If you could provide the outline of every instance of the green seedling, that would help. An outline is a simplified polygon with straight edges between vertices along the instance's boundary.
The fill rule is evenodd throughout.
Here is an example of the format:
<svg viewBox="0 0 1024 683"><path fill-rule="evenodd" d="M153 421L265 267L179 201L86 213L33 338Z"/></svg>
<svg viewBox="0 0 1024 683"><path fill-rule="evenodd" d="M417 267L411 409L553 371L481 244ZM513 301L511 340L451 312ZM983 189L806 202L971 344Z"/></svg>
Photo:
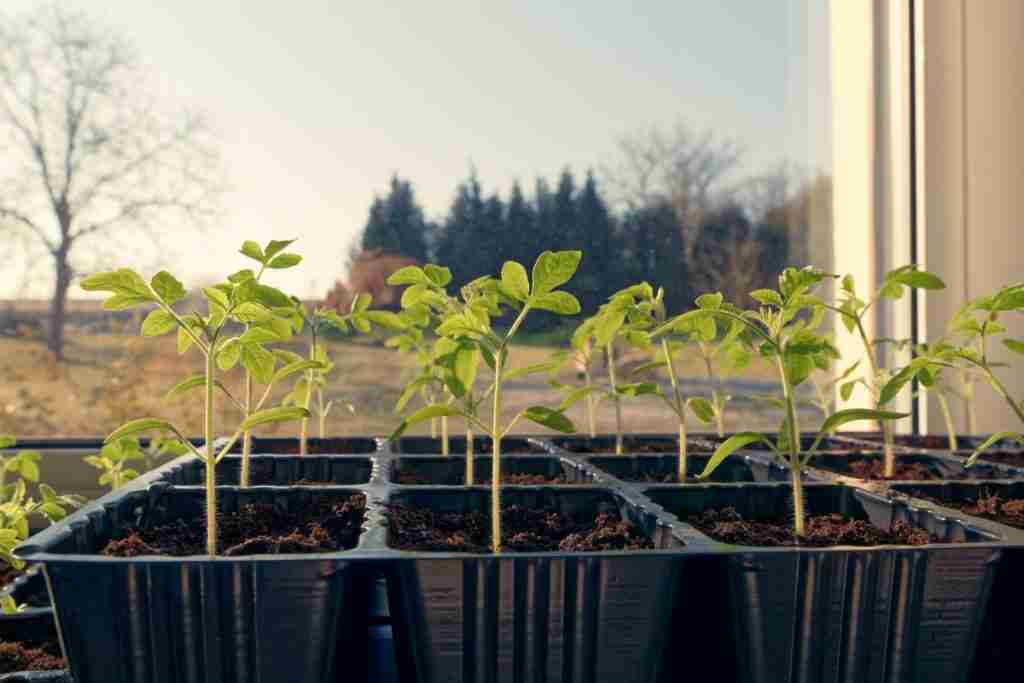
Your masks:
<svg viewBox="0 0 1024 683"><path fill-rule="evenodd" d="M698 309L684 314L677 320L696 321L713 318L743 327L736 338L743 341L751 351L775 362L782 387L785 416L775 441L758 432L743 432L729 438L719 446L698 478L705 479L731 454L755 442L764 443L791 475L795 534L802 537L806 529L802 470L816 454L823 439L843 425L862 420L890 420L902 418L904 414L872 409L849 409L836 412L823 421L815 439L806 451L802 449L794 389L808 379L812 371L821 365L820 356L824 355L836 360L839 354L826 336L816 332L826 307L823 301L811 292L826 277L821 271L811 268L800 269L788 268L780 275L778 290L760 289L750 294L761 305L758 311L744 311L723 301L721 294L703 295L697 299Z"/></svg>
<svg viewBox="0 0 1024 683"><path fill-rule="evenodd" d="M703 324L695 327L689 336L703 362L707 379L710 386L710 396L709 403L712 410L717 434L722 438L726 431L726 406L733 398L724 392L723 379L738 374L750 366L753 358L746 347L731 333L732 327L722 330L716 325Z"/></svg>
<svg viewBox="0 0 1024 683"><path fill-rule="evenodd" d="M596 314L583 322L575 331L572 338L573 347L579 349L587 347L604 350L607 370L607 388L602 391L591 383L588 375L585 391L577 394L593 398L595 403L605 398L610 400L614 406L616 426L615 453L621 455L624 450L624 435L621 402L624 397L631 398L642 394L647 385L628 384L620 383L616 354L616 344L629 345L646 351L652 346L648 333L656 323L653 309L657 306L661 307L663 317L663 305L659 298L656 304L652 288L647 282L621 290L611 296L608 302L602 305Z"/></svg>
<svg viewBox="0 0 1024 683"><path fill-rule="evenodd" d="M869 340L864 322L866 315L883 300L899 300L908 289L940 290L946 287L940 278L930 273L920 270L914 265L908 265L887 273L881 286L874 296L867 302L857 297L853 276L847 275L842 279L840 300L837 306L825 305L829 309L840 315L841 321L849 332L857 334L863 346L870 372L867 377L849 379L840 385L840 393L844 401L848 400L857 384L863 384L869 392L874 409L880 410L898 396L882 390L893 376L884 366L878 348L884 340ZM892 477L895 470L895 450L891 420L880 420L878 426L883 436L884 460L883 473L886 478Z"/></svg>
<svg viewBox="0 0 1024 683"><path fill-rule="evenodd" d="M396 285L409 285L424 301L434 301L440 318L436 334L451 341L454 351L447 356L451 359L450 388L456 397L465 396L474 383L477 358L483 360L494 372L489 392L492 410L490 425L465 403L435 403L420 409L405 418L391 436L397 438L412 425L440 416L459 416L492 439L491 506L492 537L494 552L500 552L502 547L501 522L501 441L523 418L565 434L576 430L563 411L574 402L567 399L556 409L536 405L521 411L506 425L502 424L503 384L511 379L550 370L549 363L515 369L508 369L509 344L531 310L545 310L561 315L576 315L581 306L574 296L557 288L569 281L577 269L582 256L579 251L543 252L533 266L532 278L521 264L509 260L503 265L500 278L486 277L476 280L463 288L460 299L445 297L441 286L423 269L413 266L403 268L392 275L390 282ZM492 320L501 315L503 306L518 312L512 324L503 334L493 326Z"/></svg>
<svg viewBox="0 0 1024 683"><path fill-rule="evenodd" d="M166 271L160 271L148 282L129 268L87 276L80 284L84 290L111 293L104 303L106 309L118 310L142 306L153 307L142 323L141 331L144 336L153 337L177 331L179 354L196 348L204 358L204 373L184 379L167 393L172 397L199 387L204 388L204 446L202 451L193 446L174 425L165 420L151 417L130 421L108 435L105 444L148 432L174 435L197 457L205 463L207 553L216 555L217 537L216 467L245 432L262 425L306 418L310 415L305 408L286 406L264 408L276 383L293 374L321 366L316 360L298 360L278 368L276 356L264 346L279 340L293 308L277 306L280 302L276 294L271 295L244 271L234 274L227 281L203 290L207 303L206 316L195 311L181 314L173 306L185 298L186 290L179 280ZM239 363L266 386L261 398L248 410L217 377L218 369L228 371ZM242 412L248 414L238 425L233 435L218 451L215 447L215 394L218 390ZM229 322L248 327L240 336L228 336Z"/></svg>
<svg viewBox="0 0 1024 683"><path fill-rule="evenodd" d="M303 376L299 378L286 399L284 404L299 406L309 414L300 421L299 446L299 455L308 454L308 439L310 411L314 395L317 396L321 436L323 436L325 417L331 406L323 401L323 390L326 385L326 376L333 367L323 343L326 330L332 328L346 335L352 330L365 334L371 334L374 325L393 331L404 330L405 324L397 314L382 310L371 310L372 296L366 293L361 293L353 298L349 313L342 315L330 308L308 308L299 300L293 298L290 318L296 334L309 330L308 365ZM289 351L277 350L278 356L291 363L302 361L302 357Z"/></svg>
<svg viewBox="0 0 1024 683"><path fill-rule="evenodd" d="M58 495L53 488L39 481L40 476L39 463L42 457L38 451L23 450L9 455L0 455L0 558L17 572L25 569L25 563L13 556L13 549L29 536L29 519L34 516L42 517L52 524L64 518L68 509L80 506L85 500L76 495ZM0 610L4 613L15 613L24 609L10 596L5 596L0 602ZM16 444L15 438L8 436L0 436L0 449L13 448ZM36 485L40 496L38 500L29 496L29 485Z"/></svg>
<svg viewBox="0 0 1024 683"><path fill-rule="evenodd" d="M116 490L141 474L154 468L160 459L171 456L179 456L188 453L188 448L180 440L173 438L153 438L147 448L143 447L138 438L129 437L105 444L100 453L83 457L83 461L100 471L98 482L101 486L109 486L111 491ZM133 466L133 463L141 463L141 466Z"/></svg>
<svg viewBox="0 0 1024 683"><path fill-rule="evenodd" d="M1024 283L1018 283L1001 288L993 294L981 297L970 302L954 317L953 328L967 338L965 345L944 344L936 345L929 354L916 358L912 366L916 363L915 372L918 377L922 373L934 373L936 368L944 368L959 372L968 372L976 374L987 382L996 393L1008 406L1024 428L1024 402L1013 397L1004 383L994 371L1001 365L990 359L990 345L992 338L1006 333L1008 329L999 321L1002 315L1012 312L1024 312ZM1019 431L1003 431L990 435L967 459L966 466L972 466L980 454L1002 441L1006 440L1024 443L1024 435ZM1003 336L1002 345L1012 353L1024 354L1024 341ZM908 373L893 379L908 382L912 376Z"/></svg>

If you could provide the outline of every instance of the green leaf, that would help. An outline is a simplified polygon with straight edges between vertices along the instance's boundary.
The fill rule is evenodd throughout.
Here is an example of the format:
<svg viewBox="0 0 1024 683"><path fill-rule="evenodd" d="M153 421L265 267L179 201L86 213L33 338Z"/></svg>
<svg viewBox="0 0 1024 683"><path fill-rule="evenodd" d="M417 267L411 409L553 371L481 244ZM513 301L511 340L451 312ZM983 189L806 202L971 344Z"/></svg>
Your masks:
<svg viewBox="0 0 1024 683"><path fill-rule="evenodd" d="M1024 341L1013 339L1008 338L1003 340L1003 344L1010 350L1016 353L1020 354L1024 354Z"/></svg>
<svg viewBox="0 0 1024 683"><path fill-rule="evenodd" d="M252 259L262 263L266 260L266 258L262 249L256 241L245 241L240 249L240 253Z"/></svg>
<svg viewBox="0 0 1024 683"><path fill-rule="evenodd" d="M186 296L186 291L182 283L167 271L163 270L157 273L151 280L151 287L162 300L168 305L172 305Z"/></svg>
<svg viewBox="0 0 1024 683"><path fill-rule="evenodd" d="M857 383L857 379L852 381L846 382L840 385L840 394L841 398L844 402L849 400L854 390Z"/></svg>
<svg viewBox="0 0 1024 683"><path fill-rule="evenodd" d="M226 371L234 367L239 361L241 357L242 345L238 338L231 338L224 342L217 351L216 360L218 366L221 370Z"/></svg>
<svg viewBox="0 0 1024 683"><path fill-rule="evenodd" d="M202 374L196 374L181 381L172 387L164 396L164 400L170 400L185 393L201 386L205 385L205 376Z"/></svg>
<svg viewBox="0 0 1024 683"><path fill-rule="evenodd" d="M143 336L152 337L163 335L177 328L177 323L173 315L166 311L158 308L151 311L143 321L141 327L141 332Z"/></svg>
<svg viewBox="0 0 1024 683"><path fill-rule="evenodd" d="M239 431L250 431L256 427L266 424L292 421L310 417L309 411L304 408L291 406L292 407L278 407L264 410L254 413L244 420L238 427Z"/></svg>
<svg viewBox="0 0 1024 683"><path fill-rule="evenodd" d="M888 381L883 387L879 394L878 405L882 406L886 405L896 397L906 384L910 382L913 377L915 372L913 367L906 367L901 370Z"/></svg>
<svg viewBox="0 0 1024 683"><path fill-rule="evenodd" d="M155 418L141 418L126 423L109 434L103 442L108 443L127 437L149 431L155 430L177 432L171 424L167 421Z"/></svg>
<svg viewBox="0 0 1024 683"><path fill-rule="evenodd" d="M20 463L19 470L22 477L27 480L33 482L38 482L40 474L39 466L34 462L30 460L22 460Z"/></svg>
<svg viewBox="0 0 1024 683"><path fill-rule="evenodd" d="M456 416L462 415L461 411L454 407L442 404L433 404L419 409L403 420L392 434L390 438L396 438L406 431L411 426L437 417Z"/></svg>
<svg viewBox="0 0 1024 683"><path fill-rule="evenodd" d="M580 303L572 294L562 291L551 292L530 297L530 304L532 308L549 311L562 315L575 315L579 313L581 309Z"/></svg>
<svg viewBox="0 0 1024 683"><path fill-rule="evenodd" d="M239 339L240 343L245 344L266 344L281 341L281 336L275 331L266 327L251 327L243 333Z"/></svg>
<svg viewBox="0 0 1024 683"><path fill-rule="evenodd" d="M902 285L897 282L887 280L879 291L879 297L884 299L897 300L901 298L904 292Z"/></svg>
<svg viewBox="0 0 1024 683"><path fill-rule="evenodd" d="M525 302L530 294L530 283L528 274L524 266L517 262L513 261L506 261L503 265L501 271L501 283L508 295L521 302Z"/></svg>
<svg viewBox="0 0 1024 683"><path fill-rule="evenodd" d="M814 359L807 355L799 355L785 354L785 370L790 383L794 387L798 386L804 382L815 368Z"/></svg>
<svg viewBox="0 0 1024 683"><path fill-rule="evenodd" d="M226 311L230 308L230 303L228 295L221 289L216 287L204 287L202 291L210 303Z"/></svg>
<svg viewBox="0 0 1024 683"><path fill-rule="evenodd" d="M448 285L452 278L452 274L449 268L440 266L433 264L427 264L423 269L427 277L435 284L439 287L444 287Z"/></svg>
<svg viewBox="0 0 1024 683"><path fill-rule="evenodd" d="M774 446L763 434L752 432L744 432L731 436L718 447L709 460L703 471L697 478L702 479L708 478L728 456L740 449L752 443L759 442L763 443L774 450Z"/></svg>
<svg viewBox="0 0 1024 683"><path fill-rule="evenodd" d="M392 331L401 331L406 329L406 325L402 318L394 312L382 310L371 310L364 313L364 317L372 323L379 326Z"/></svg>
<svg viewBox="0 0 1024 683"><path fill-rule="evenodd" d="M661 395L661 388L657 383L649 382L620 384L615 387L616 393L629 397L636 397L646 395Z"/></svg>
<svg viewBox="0 0 1024 683"><path fill-rule="evenodd" d="M550 372L558 369L560 364L556 361L547 361L543 362L508 370L502 374L503 381L509 381L534 374Z"/></svg>
<svg viewBox="0 0 1024 683"><path fill-rule="evenodd" d="M15 437L8 435L0 435L0 449L5 449L13 447L16 445L16 441Z"/></svg>
<svg viewBox="0 0 1024 683"><path fill-rule="evenodd" d="M723 302L724 298L721 293L715 292L717 293L708 293L698 296L695 302L700 309L707 310L716 310L720 308Z"/></svg>
<svg viewBox="0 0 1024 683"><path fill-rule="evenodd" d="M715 411L713 406L705 399L701 397L695 397L686 401L689 407L696 417L704 423L708 423L712 422L715 416Z"/></svg>
<svg viewBox="0 0 1024 683"><path fill-rule="evenodd" d="M575 433L576 429L571 420L562 413L545 407L537 406L529 408L523 413L524 417L535 423L556 431L567 434Z"/></svg>
<svg viewBox="0 0 1024 683"><path fill-rule="evenodd" d="M313 360L299 359L301 360L294 360L279 368L273 376L272 381L274 383L278 382L296 373L311 370L319 370L324 368L323 363Z"/></svg>
<svg viewBox="0 0 1024 683"><path fill-rule="evenodd" d="M351 299L350 312L356 313L357 312L361 312L367 309L372 304L372 297L369 293L361 292Z"/></svg>
<svg viewBox="0 0 1024 683"><path fill-rule="evenodd" d="M459 347L454 356L453 369L455 376L462 386L465 392L471 391L475 383L479 364L479 357L476 347L468 344L464 344Z"/></svg>
<svg viewBox="0 0 1024 683"><path fill-rule="evenodd" d="M598 317L595 322L594 331L595 344L599 347L603 348L613 340L625 321L627 311L619 309L610 311Z"/></svg>
<svg viewBox="0 0 1024 683"><path fill-rule="evenodd" d="M965 467L969 467L974 465L979 455L998 442L1007 439L1013 440L1018 442L1024 444L1024 435L1014 432L1005 431L993 434L981 444L974 451L965 462Z"/></svg>
<svg viewBox="0 0 1024 683"><path fill-rule="evenodd" d="M773 305L780 308L783 306L783 301L781 296L776 291L768 289L759 289L750 293L750 296L755 300L762 304L769 305Z"/></svg>
<svg viewBox="0 0 1024 683"><path fill-rule="evenodd" d="M292 303L287 294L274 287L262 284L257 284L255 288L255 300L269 308L285 308L290 307Z"/></svg>
<svg viewBox="0 0 1024 683"><path fill-rule="evenodd" d="M153 298L145 281L139 274L129 269L119 269L119 270L100 273L84 278L80 283L82 289L88 291L108 291L115 294L143 297L150 302Z"/></svg>
<svg viewBox="0 0 1024 683"><path fill-rule="evenodd" d="M179 327L177 335L177 351L179 354L183 354L190 348L193 343L192 337L187 332L184 327Z"/></svg>
<svg viewBox="0 0 1024 683"><path fill-rule="evenodd" d="M406 266L391 274L387 279L387 284L393 286L422 284L430 286L433 282L419 266Z"/></svg>
<svg viewBox="0 0 1024 683"><path fill-rule="evenodd" d="M653 361L642 364L634 368L631 372L631 374L638 374L663 367L667 366L667 362L663 360Z"/></svg>
<svg viewBox="0 0 1024 683"><path fill-rule="evenodd" d="M831 433L840 427L851 422L870 420L876 421L885 420L894 420L904 418L909 414L880 410L857 408L838 411L827 418L821 426L820 431L823 434Z"/></svg>
<svg viewBox="0 0 1024 683"><path fill-rule="evenodd" d="M282 253L272 259L266 264L268 268L275 269L285 269L293 267L301 263L302 259L300 255L293 253Z"/></svg>
<svg viewBox="0 0 1024 683"><path fill-rule="evenodd" d="M269 321L273 316L270 310L258 303L254 302L246 302L239 305L232 311L232 315L239 321L243 323L260 323Z"/></svg>
<svg viewBox="0 0 1024 683"><path fill-rule="evenodd" d="M296 239L292 239L288 240L271 240L267 245L263 252L264 259L270 259L282 251L296 241Z"/></svg>
<svg viewBox="0 0 1024 683"><path fill-rule="evenodd" d="M575 387L569 391L558 407L558 412L563 412L580 400L593 393L595 388L583 386L581 387Z"/></svg>
<svg viewBox="0 0 1024 683"><path fill-rule="evenodd" d="M241 363L252 375L255 379L264 384L270 382L274 375L274 371L276 359L272 353L261 346L257 344L240 344L241 350Z"/></svg>
<svg viewBox="0 0 1024 683"><path fill-rule="evenodd" d="M929 290L940 290L945 288L944 282L937 276L931 273L914 269L901 270L890 273L888 279L910 287Z"/></svg>
<svg viewBox="0 0 1024 683"><path fill-rule="evenodd" d="M582 251L561 251L557 252L545 251L538 258L533 267L532 278L532 292L534 296L550 292L561 285L569 281L576 272L582 257Z"/></svg>

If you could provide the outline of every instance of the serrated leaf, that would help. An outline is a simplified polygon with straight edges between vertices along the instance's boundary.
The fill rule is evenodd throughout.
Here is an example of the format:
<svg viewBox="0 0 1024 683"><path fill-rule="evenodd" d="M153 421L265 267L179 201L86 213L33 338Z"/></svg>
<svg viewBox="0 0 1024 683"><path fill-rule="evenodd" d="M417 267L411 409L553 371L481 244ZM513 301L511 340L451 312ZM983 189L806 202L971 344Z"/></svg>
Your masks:
<svg viewBox="0 0 1024 683"><path fill-rule="evenodd" d="M581 305L575 296L567 292L561 291L557 291L530 297L530 306L536 309L549 311L561 315L575 315L579 313L581 309Z"/></svg>
<svg viewBox="0 0 1024 683"><path fill-rule="evenodd" d="M525 418L530 420L535 423L556 431L561 433L570 434L576 431L575 427L571 420L562 413L545 407L535 406L527 409L523 414Z"/></svg>
<svg viewBox="0 0 1024 683"><path fill-rule="evenodd" d="M393 286L422 284L428 286L432 284L432 280L427 276L423 269L417 266L405 266L391 274L387 279L387 284Z"/></svg>
<svg viewBox="0 0 1024 683"><path fill-rule="evenodd" d="M561 251L557 252L545 251L539 256L532 269L532 283L531 292L536 296L550 292L571 279L577 270L582 257L582 251Z"/></svg>
<svg viewBox="0 0 1024 683"><path fill-rule="evenodd" d="M763 434L752 432L743 432L732 436L725 440L715 451L706 465L702 473L696 479L704 479L710 476L717 468L728 456L750 444L757 442L764 443L770 448L774 450L774 446Z"/></svg>
<svg viewBox="0 0 1024 683"><path fill-rule="evenodd" d="M166 311L158 308L151 311L143 321L141 327L141 335L149 337L153 337L163 335L177 328L177 323L173 315Z"/></svg>
<svg viewBox="0 0 1024 683"><path fill-rule="evenodd" d="M264 384L270 382L274 375L275 363L275 358L273 354L258 344L244 344L240 343L241 353L241 363L252 375L255 379Z"/></svg>
<svg viewBox="0 0 1024 683"><path fill-rule="evenodd" d="M291 406L287 407L278 407L264 410L254 413L244 420L238 427L239 431L250 431L259 426L267 424L298 420L310 417L309 411L300 407Z"/></svg>
<svg viewBox="0 0 1024 683"><path fill-rule="evenodd" d="M154 292L168 305L172 305L186 296L186 291L182 283L167 271L163 270L155 274L151 280L151 286Z"/></svg>
<svg viewBox="0 0 1024 683"><path fill-rule="evenodd" d="M218 366L222 371L227 371L234 367L239 361L241 357L242 345L238 338L231 338L222 344L218 351L215 359Z"/></svg>
<svg viewBox="0 0 1024 683"><path fill-rule="evenodd" d="M267 327L251 327L244 332L239 339L240 343L245 344L266 344L281 341L281 336L274 330Z"/></svg>
<svg viewBox="0 0 1024 683"><path fill-rule="evenodd" d="M263 251L263 255L265 259L270 259L272 258L296 241L296 239L291 239L289 240L273 240L269 241L266 247Z"/></svg>
<svg viewBox="0 0 1024 683"><path fill-rule="evenodd" d="M426 264L423 269L426 275L433 283L439 287L445 287L450 283L452 276L451 272L449 268L440 266L433 264Z"/></svg>
<svg viewBox="0 0 1024 683"><path fill-rule="evenodd" d="M225 311L230 307L230 303L228 295L221 289L216 287L204 287L202 291L211 304Z"/></svg>
<svg viewBox="0 0 1024 683"><path fill-rule="evenodd" d="M503 265L501 271L501 282L506 293L517 301L524 302L529 298L530 292L530 284L529 277L525 268L522 264L514 261L506 261Z"/></svg>
<svg viewBox="0 0 1024 683"><path fill-rule="evenodd" d="M269 321L273 316L271 311L261 304L252 301L241 304L234 308L232 315L239 321L243 323L260 323Z"/></svg>

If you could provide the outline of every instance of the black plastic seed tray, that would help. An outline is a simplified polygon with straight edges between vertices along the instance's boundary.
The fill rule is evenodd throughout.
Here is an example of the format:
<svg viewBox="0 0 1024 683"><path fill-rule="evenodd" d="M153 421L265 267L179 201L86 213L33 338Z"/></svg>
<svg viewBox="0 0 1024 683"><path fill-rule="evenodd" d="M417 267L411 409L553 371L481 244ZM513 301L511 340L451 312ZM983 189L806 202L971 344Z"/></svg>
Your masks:
<svg viewBox="0 0 1024 683"><path fill-rule="evenodd" d="M862 515L883 526L904 519L960 543L866 548L750 548L717 543L684 522L689 510L730 504L751 513L788 514L789 486L778 483L655 485L623 482L581 456L561 454L553 460L593 478L591 484L568 486L511 486L503 489L503 502L585 515L612 508L644 530L654 543L654 550L483 554L409 552L391 548L386 507L405 503L442 511L488 510L490 491L486 486L400 486L392 475L410 461L435 458L394 454L388 447L373 455L369 483L351 486L217 488L223 509L255 501L301 506L318 497L364 493L368 514L357 548L337 553L289 556L104 558L94 554L117 528L140 516L183 514L199 523L203 488L159 481L191 458L182 458L83 508L18 548L23 557L46 564L70 667L79 683L237 683L254 680L332 681L340 672L358 681L367 665L368 614L390 619L402 680L429 683L445 681L604 681L652 683L685 675L672 668L726 649L721 680L784 681L965 680L991 584L1004 548L1018 544L994 527L981 527L846 486L807 483L809 509ZM386 578L389 607L385 615L373 598L376 579ZM764 465L764 454L748 456Z"/></svg>
<svg viewBox="0 0 1024 683"><path fill-rule="evenodd" d="M10 595L18 605L26 606L21 611L11 614L0 613L0 641L21 641L35 643L56 640L56 631L44 576L38 565L29 568L1 591L0 596Z"/></svg>
<svg viewBox="0 0 1024 683"><path fill-rule="evenodd" d="M621 456L611 455L607 456L584 456L585 461L595 468L608 473L619 480L633 484L653 484L674 483L678 481L678 455L631 455ZM774 462L738 452L725 460L710 476L709 481L733 483L768 481L788 481L789 471ZM710 455L687 455L687 475L689 481L702 472L710 459Z"/></svg>
<svg viewBox="0 0 1024 683"><path fill-rule="evenodd" d="M406 436L389 442L388 447L392 453L412 455L441 455L443 451L441 438L421 436ZM502 439L502 455L522 455L533 454L546 455L550 453L551 446L538 437L524 436L511 436ZM466 435L459 434L449 436L449 455L464 455L466 451ZM474 440L474 455L486 455L492 453L492 440L488 437L476 436Z"/></svg>
<svg viewBox="0 0 1024 683"><path fill-rule="evenodd" d="M583 436L555 436L548 439L549 443L559 450L575 454L587 454L594 455L615 454L616 435L611 434L603 434L595 437ZM678 436L674 434L645 434L641 435L624 435L623 454L670 454L678 452ZM713 450L713 445L705 440L687 437L688 454L709 453Z"/></svg>
<svg viewBox="0 0 1024 683"><path fill-rule="evenodd" d="M390 459L390 482L403 485L428 485L463 486L466 482L466 458L462 456L403 456ZM506 455L501 458L503 476L518 475L522 477L535 477L551 479L551 484L588 484L594 482L594 477L574 459L555 456L535 456ZM473 461L474 485L489 485L491 480L492 456L474 456Z"/></svg>
<svg viewBox="0 0 1024 683"><path fill-rule="evenodd" d="M988 462L979 462L969 468L964 468L964 460L939 452L907 452L896 453L896 463L905 464L921 465L926 473L920 481L969 480L998 480L1024 478L1024 469L1000 465ZM882 453L865 451L853 454L824 452L817 455L810 461L810 466L815 469L849 477L856 477L851 468L850 464L859 461L872 460L881 463L884 457Z"/></svg>
<svg viewBox="0 0 1024 683"><path fill-rule="evenodd" d="M250 485L290 486L295 485L362 485L370 483L374 462L370 457L358 456L343 457L324 455L290 456L261 454L250 456ZM189 458L183 462L176 461L175 466L165 470L161 477L162 481L181 486L204 485L206 477L206 464L196 458ZM241 456L228 456L216 466L217 485L238 485L240 480Z"/></svg>

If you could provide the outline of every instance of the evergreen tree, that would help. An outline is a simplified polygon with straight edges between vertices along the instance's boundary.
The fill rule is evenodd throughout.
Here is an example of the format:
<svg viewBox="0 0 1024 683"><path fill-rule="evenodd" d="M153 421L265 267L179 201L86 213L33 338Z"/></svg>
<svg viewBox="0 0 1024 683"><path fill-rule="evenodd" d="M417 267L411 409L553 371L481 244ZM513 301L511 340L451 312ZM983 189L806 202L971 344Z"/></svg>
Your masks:
<svg viewBox="0 0 1024 683"><path fill-rule="evenodd" d="M455 289L486 273L490 263L489 255L483 253L488 250L477 241L485 236L484 223L484 212L485 206L480 185L474 169L468 180L458 185L454 199L445 222L437 248L437 261L451 268L453 275L452 285Z"/></svg>
<svg viewBox="0 0 1024 683"><path fill-rule="evenodd" d="M569 248L580 248L585 255L575 278L577 285L577 294L584 312L593 313L601 303L616 290L614 272L616 268L614 252L612 251L613 219L607 206L599 194L593 173L588 171L584 186L576 196L572 228L568 238L577 243Z"/></svg>
<svg viewBox="0 0 1024 683"><path fill-rule="evenodd" d="M533 264L544 248L544 240L540 230L535 209L527 201L517 180L513 185L506 208L504 226L507 233L510 252L506 257L524 264Z"/></svg>
<svg viewBox="0 0 1024 683"><path fill-rule="evenodd" d="M583 242L577 219L575 196L576 192L574 177L569 169L565 169L561 174L556 192L553 199L553 207L554 231L549 236L551 250L581 249Z"/></svg>
<svg viewBox="0 0 1024 683"><path fill-rule="evenodd" d="M621 230L621 260L623 264L624 277L621 286L646 280L656 287L665 287L665 302L669 312L686 310L691 307L694 294L683 255L682 240L675 211L665 202L631 210L624 217Z"/></svg>
<svg viewBox="0 0 1024 683"><path fill-rule="evenodd" d="M422 209L417 203L411 183L400 179L396 174L391 177L389 192L385 198L375 197L370 209L367 222L364 228L361 243L364 252L378 251L382 253L405 256L424 263L428 258L427 237L430 227L424 217Z"/></svg>

